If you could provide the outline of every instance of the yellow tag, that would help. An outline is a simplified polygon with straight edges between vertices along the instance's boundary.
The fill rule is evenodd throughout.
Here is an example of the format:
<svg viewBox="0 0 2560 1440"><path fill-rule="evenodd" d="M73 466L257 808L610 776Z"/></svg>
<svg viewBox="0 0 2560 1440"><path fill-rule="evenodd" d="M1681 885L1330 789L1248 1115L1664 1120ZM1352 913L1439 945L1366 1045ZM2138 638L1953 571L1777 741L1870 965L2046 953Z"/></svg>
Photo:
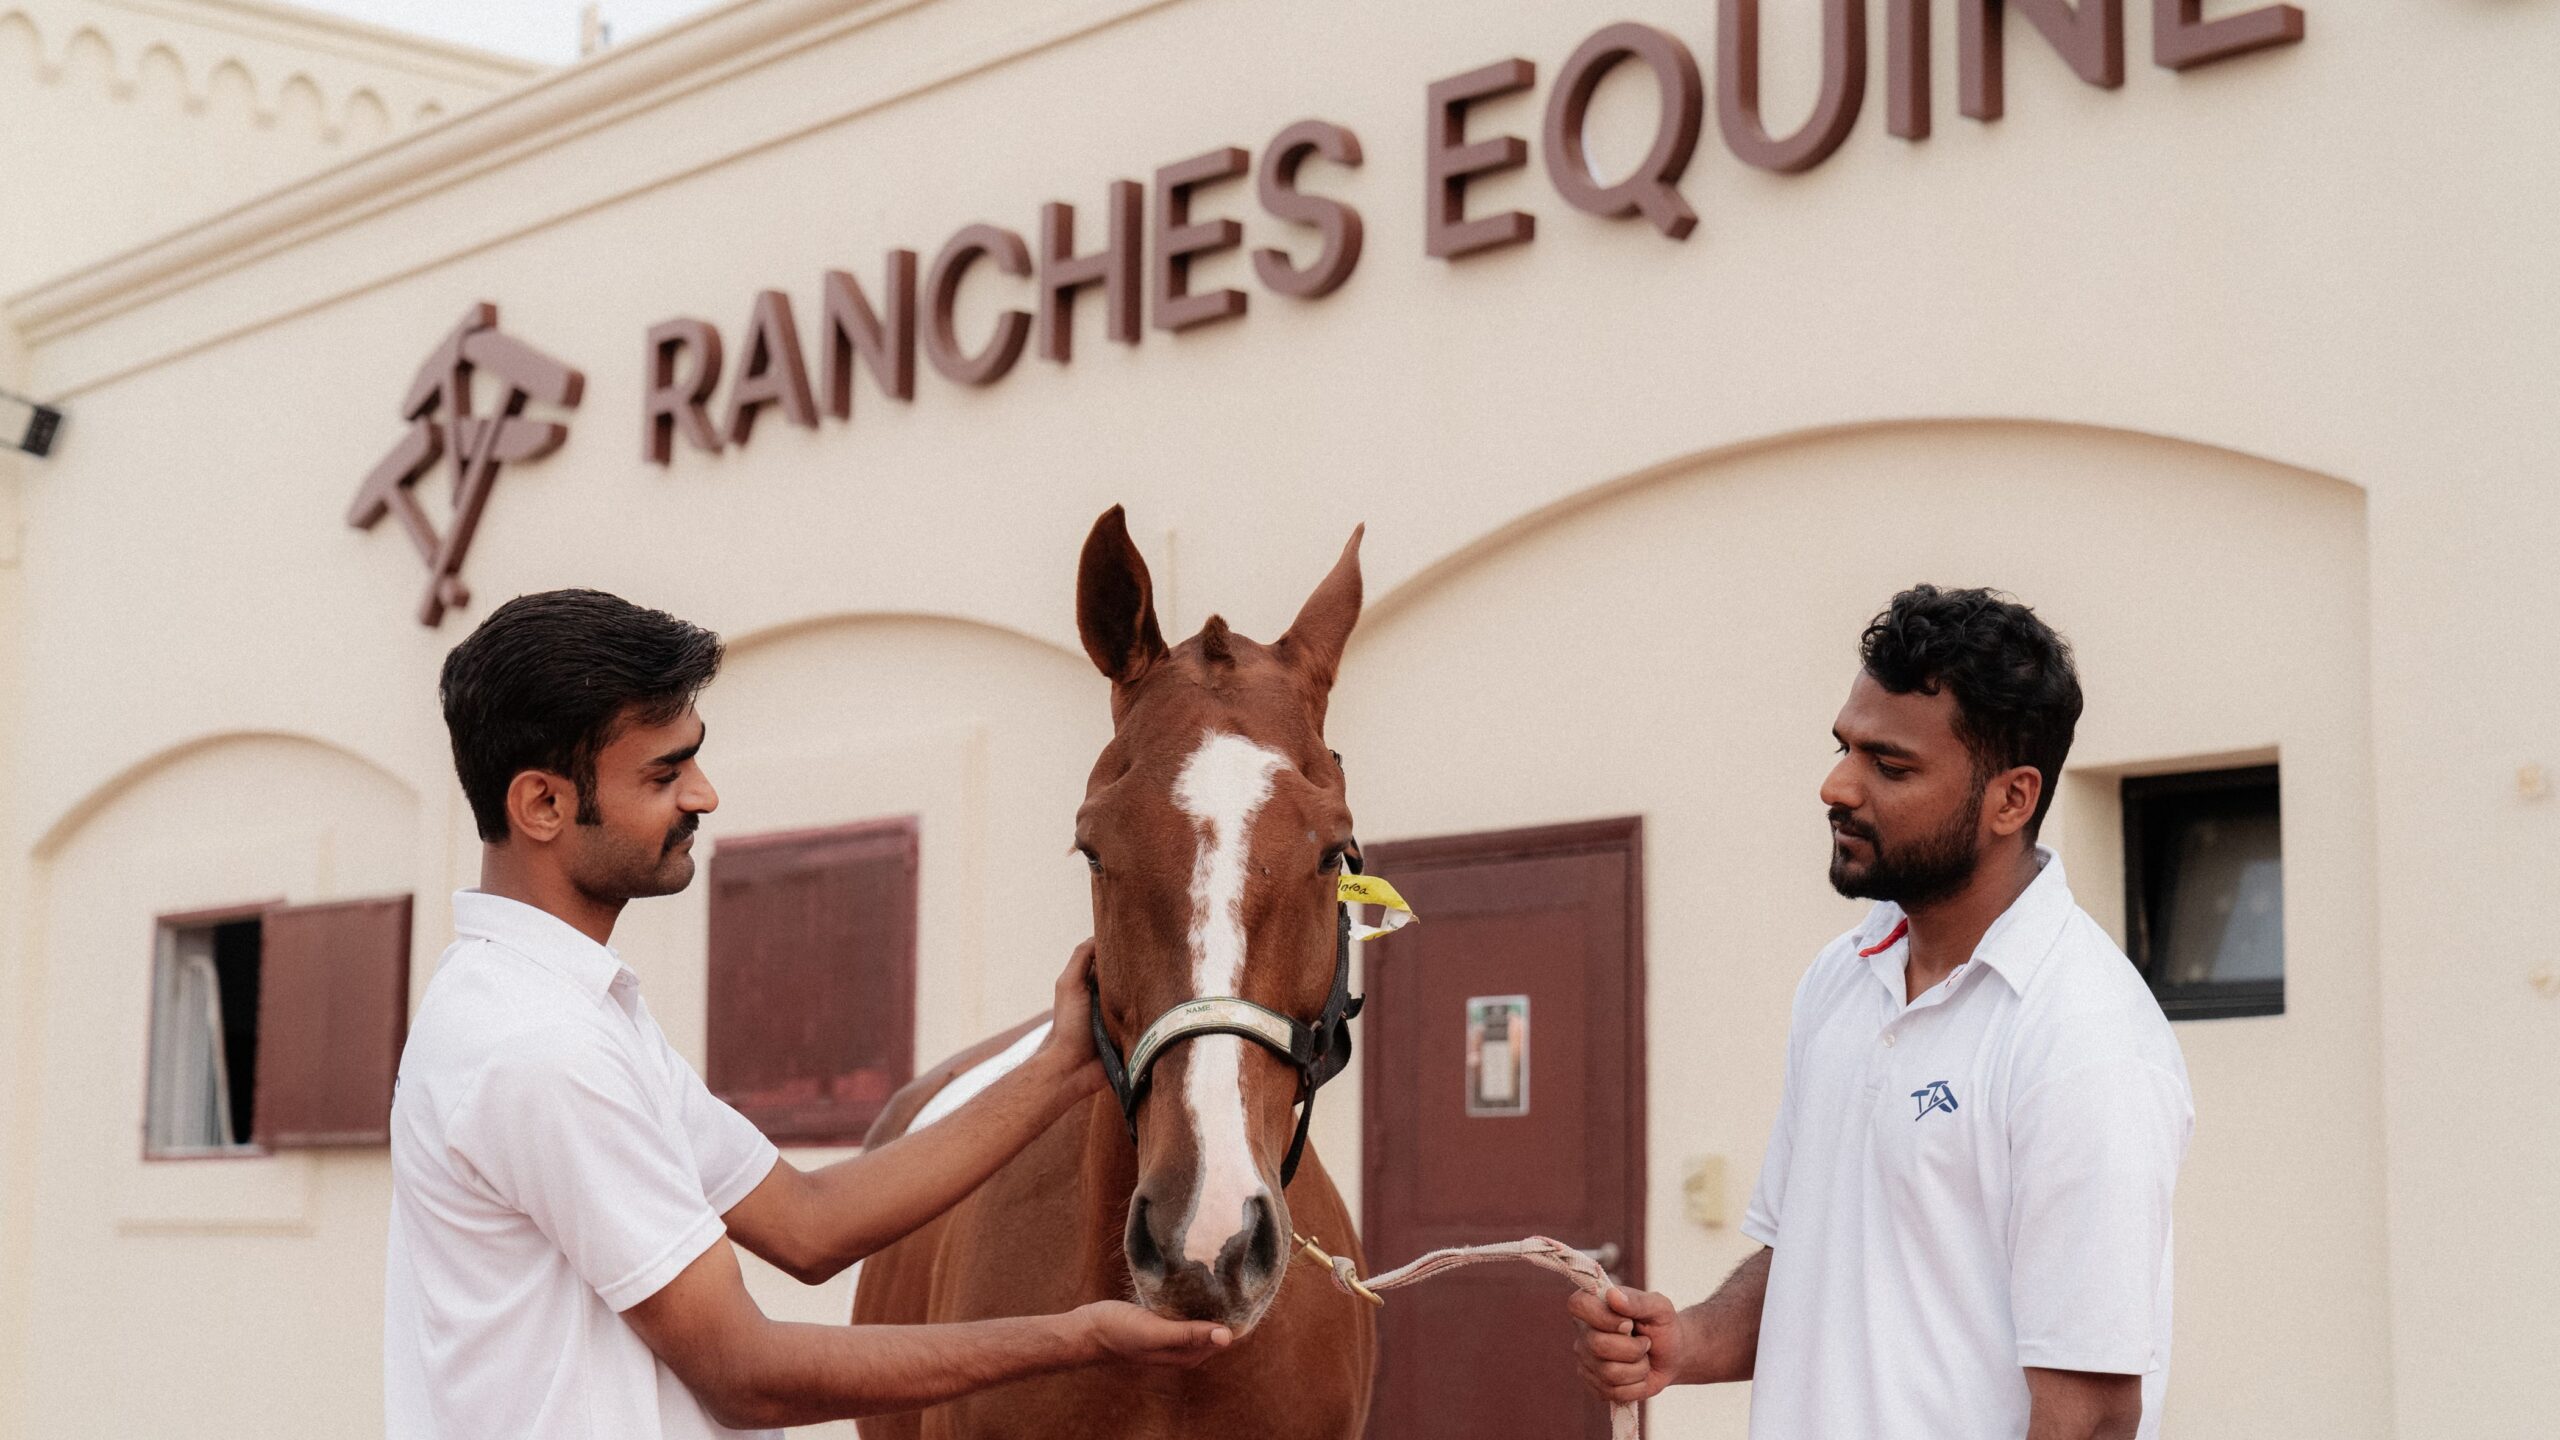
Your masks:
<svg viewBox="0 0 2560 1440"><path fill-rule="evenodd" d="M1376 939L1397 930L1419 918L1392 885L1380 876L1346 873L1338 878L1337 899L1344 904L1379 906L1382 912L1381 922L1377 927L1355 926L1358 938L1364 941Z"/></svg>

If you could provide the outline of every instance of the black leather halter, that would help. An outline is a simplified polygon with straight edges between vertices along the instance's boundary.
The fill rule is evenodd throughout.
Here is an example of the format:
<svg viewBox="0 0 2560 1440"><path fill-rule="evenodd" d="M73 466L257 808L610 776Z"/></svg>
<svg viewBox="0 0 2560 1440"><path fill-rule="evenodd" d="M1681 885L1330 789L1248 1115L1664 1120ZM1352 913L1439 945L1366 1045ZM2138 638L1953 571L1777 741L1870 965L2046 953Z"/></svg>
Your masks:
<svg viewBox="0 0 2560 1440"><path fill-rule="evenodd" d="M1348 993L1352 918L1348 904L1337 901L1336 967L1324 1010L1313 1026L1235 996L1200 997L1175 1006L1149 1025L1125 1061L1104 1022L1097 978L1087 971L1094 1045L1135 1143L1137 1108L1145 1098L1153 1064L1177 1044L1208 1034L1232 1034L1257 1043L1287 1059L1298 1070L1300 1118L1280 1172L1284 1191L1293 1178L1307 1141L1316 1092L1348 1064L1353 1049L1349 1021L1360 1013L1364 998ZM1344 849L1343 864L1351 874L1362 871L1356 840Z"/></svg>

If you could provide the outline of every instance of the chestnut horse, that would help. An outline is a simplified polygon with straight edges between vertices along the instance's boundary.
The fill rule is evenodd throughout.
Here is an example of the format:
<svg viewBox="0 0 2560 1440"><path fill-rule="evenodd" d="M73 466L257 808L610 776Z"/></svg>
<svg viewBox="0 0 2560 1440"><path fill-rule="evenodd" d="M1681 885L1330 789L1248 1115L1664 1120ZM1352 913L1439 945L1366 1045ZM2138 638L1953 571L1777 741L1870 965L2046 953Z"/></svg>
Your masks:
<svg viewBox="0 0 2560 1440"><path fill-rule="evenodd" d="M1322 737L1329 690L1361 604L1357 532L1282 638L1263 646L1212 617L1197 636L1168 650L1153 609L1150 576L1116 506L1097 521L1082 550L1077 614L1084 647L1110 683L1114 735L1091 770L1074 841L1091 868L1100 1039L1137 1069L1128 1114L1111 1090L1070 1111L964 1201L863 1264L853 1309L855 1323L929 1323L1062 1311L1101 1298L1131 1298L1168 1317L1222 1320L1237 1332L1234 1347L1185 1372L1111 1364L1018 1382L931 1409L859 1422L865 1440L1159 1440L1216 1435L1276 1440L1353 1440L1364 1428L1376 1357L1372 1313L1314 1271L1286 1286L1293 1228L1361 1261L1346 1205L1311 1148L1289 1179L1301 1099L1311 1108L1329 1043L1349 1051L1338 973L1337 877L1357 857L1341 767ZM902 1089L867 1138L874 1146L902 1135L942 1087L1033 1033L1037 1020L977 1045ZM1166 1013L1203 997L1236 997L1270 1040L1211 1023L1144 1057L1130 1052Z"/></svg>

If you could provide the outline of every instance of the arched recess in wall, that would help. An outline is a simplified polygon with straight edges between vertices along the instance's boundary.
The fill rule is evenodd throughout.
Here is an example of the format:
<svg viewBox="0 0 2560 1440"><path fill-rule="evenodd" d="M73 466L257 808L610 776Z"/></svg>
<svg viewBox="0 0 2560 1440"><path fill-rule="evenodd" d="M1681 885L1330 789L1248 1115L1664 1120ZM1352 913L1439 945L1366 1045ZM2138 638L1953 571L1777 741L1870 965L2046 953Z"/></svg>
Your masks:
<svg viewBox="0 0 2560 1440"><path fill-rule="evenodd" d="M1767 436L1677 457L1634 473L1610 478L1535 509L1442 555L1386 592L1372 594L1364 611L1364 628L1372 628L1394 612L1430 593L1442 581L1580 512L1652 486L1725 474L1726 468L1768 453L1820 453L1819 447L1861 436L1903 436L1924 441L1931 437L1998 434L2071 436L2093 444L2110 438L2157 455L2184 452L2220 457L2237 466L2261 467L2362 494L2357 483L2272 458L2192 440L2115 427L2003 418L1976 417L1876 422Z"/></svg>
<svg viewBox="0 0 2560 1440"><path fill-rule="evenodd" d="M725 768L741 782L725 788L723 825L759 829L864 818L865 795L881 788L870 779L823 783L806 777L874 775L896 755L938 756L931 765L974 767L977 783L1016 812L1038 813L1063 838L1094 756L1109 735L1107 688L1084 656L1044 639L976 620L938 615L863 613L805 619L735 637L722 674L700 702L711 735L704 764L717 781Z"/></svg>
<svg viewBox="0 0 2560 1440"><path fill-rule="evenodd" d="M703 824L716 876L720 845L732 838L913 816L920 830L918 1060L938 1058L1040 1005L1070 944L1090 931L1089 875L1068 847L1087 778L1110 733L1107 685L1080 651L975 620L910 614L854 614L816 618L737 637L723 674L701 699L708 734L703 763L723 802Z"/></svg>
<svg viewBox="0 0 2560 1440"><path fill-rule="evenodd" d="M23 11L11 10L0 14L0 66L7 66L5 73L13 79L25 74L40 80L48 78L48 68L43 55L42 38L33 20Z"/></svg>
<svg viewBox="0 0 2560 1440"><path fill-rule="evenodd" d="M114 48L101 32L93 28L84 27L74 33L66 44L58 67L64 79L102 91L113 92L122 89Z"/></svg>
<svg viewBox="0 0 2560 1440"><path fill-rule="evenodd" d="M388 135L391 124L389 110L381 98L370 88L358 88L348 97L342 126L344 133L357 145L368 145Z"/></svg>
<svg viewBox="0 0 2560 1440"><path fill-rule="evenodd" d="M2060 853L2074 898L2102 926L2120 931L2126 914L2122 781L2129 775L2279 763L2283 1014L2178 1026L2199 1120L2179 1186L2176 1306L2182 1355L2249 1355L2245 1372L2192 1365L2190 1395L2255 1395L2265 1374L2328 1376L2280 1386L2265 1412L2317 1405L2319 1387L2387 1355L2387 1313L2369 1285L2342 1279L2337 1257L2382 1255L2380 965L2371 904L2377 875L2366 495L2355 483L2209 445L2088 426L1951 419L1802 434L1686 459L1591 489L1467 547L1381 599L1357 632L1332 701L1327 740L1343 754L1363 840L1382 842L1632 814L1642 816L1651 1094L1715 1097L1712 1113L1655 1111L1658 1145L1757 1157L1776 1107L1791 993L1816 949L1864 911L1830 890L1822 783L1836 760L1830 728L1857 674L1860 631L1896 592L1916 582L2003 588L2031 605L2073 643L2087 704L2043 839ZM2350 1358L2265 1332L2265 1295L2314 1296Z"/></svg>
<svg viewBox="0 0 2560 1440"><path fill-rule="evenodd" d="M274 110L275 121L299 137L305 136L334 142L340 131L317 84L307 75L297 72L289 77L278 89Z"/></svg>
<svg viewBox="0 0 2560 1440"><path fill-rule="evenodd" d="M236 757L253 757L258 770L296 769L325 774L332 785L377 793L402 805L415 806L416 791L396 773L360 753L327 740L297 732L256 730L221 732L187 739L134 762L69 804L43 829L31 852L39 862L50 862L105 818L177 776L183 778L221 769ZM310 797L281 795L271 800L270 807L287 808Z"/></svg>
<svg viewBox="0 0 2560 1440"><path fill-rule="evenodd" d="M165 45L155 44L145 50L136 65L134 83L137 95L146 103L171 111L186 110L191 104L190 84L185 64L175 50Z"/></svg>
<svg viewBox="0 0 2560 1440"><path fill-rule="evenodd" d="M2098 704L2129 675L2157 676L2175 694L2216 675L2245 691L2265 688L2249 646L2283 641L2249 617L2299 614L2298 595L2318 594L2338 620L2320 625L2363 671L2363 491L2348 482L2216 447L2093 426L1948 419L1789 435L1680 460L1590 488L1463 547L1372 602L1347 655L1328 727L1373 806L1382 784L1409 791L1436 824L1521 823L1651 807L1661 766L1711 774L1780 815L1818 783L1830 719L1854 670L1857 632L1897 589L1921 580L2007 589L2035 605L2079 643L2092 688L2088 744L2119 746ZM2144 744L2202 752L2213 725L2161 715L2143 721ZM1364 821L1378 835L1416 830Z"/></svg>
<svg viewBox="0 0 2560 1440"><path fill-rule="evenodd" d="M148 1048L156 916L283 901L296 904L418 892L421 841L415 793L394 774L348 749L303 734L256 732L205 736L144 759L91 793L48 828L36 849L33 958L25 979L48 1093L78 1097L120 1123L89 1128L62 1142L91 1163L130 1154L132 1120L142 1113L143 1058Z"/></svg>

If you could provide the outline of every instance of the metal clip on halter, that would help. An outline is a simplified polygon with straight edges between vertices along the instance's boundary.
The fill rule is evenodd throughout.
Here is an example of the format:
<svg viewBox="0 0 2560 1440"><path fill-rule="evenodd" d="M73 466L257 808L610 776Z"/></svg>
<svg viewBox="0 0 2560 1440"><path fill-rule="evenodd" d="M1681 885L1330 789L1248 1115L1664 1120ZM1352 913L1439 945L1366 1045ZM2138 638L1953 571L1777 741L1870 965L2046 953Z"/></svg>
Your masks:
<svg viewBox="0 0 2560 1440"><path fill-rule="evenodd" d="M1340 1283L1375 1308L1384 1308L1386 1298L1374 1290L1359 1277L1351 1261L1346 1258L1333 1256L1324 1250L1315 1238L1292 1233L1292 1239L1305 1257L1331 1272Z"/></svg>

